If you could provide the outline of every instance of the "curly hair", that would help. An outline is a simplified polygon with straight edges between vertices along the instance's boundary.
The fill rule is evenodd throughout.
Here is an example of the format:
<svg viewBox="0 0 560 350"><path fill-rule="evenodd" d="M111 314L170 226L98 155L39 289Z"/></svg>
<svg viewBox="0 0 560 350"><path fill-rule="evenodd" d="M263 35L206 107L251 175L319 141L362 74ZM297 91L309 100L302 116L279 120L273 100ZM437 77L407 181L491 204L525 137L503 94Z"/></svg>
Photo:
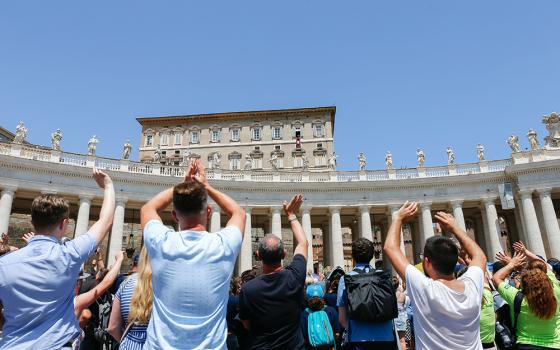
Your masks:
<svg viewBox="0 0 560 350"><path fill-rule="evenodd" d="M325 302L323 298L316 296L317 297L313 297L308 300L308 307L313 311L318 311L323 309L325 305Z"/></svg>
<svg viewBox="0 0 560 350"><path fill-rule="evenodd" d="M551 318L555 315L557 308L557 301L554 294L553 287L546 273L547 267L543 261L539 260L534 260L529 263L528 267L521 277L521 289L527 300L530 310L534 315L543 320L547 320Z"/></svg>

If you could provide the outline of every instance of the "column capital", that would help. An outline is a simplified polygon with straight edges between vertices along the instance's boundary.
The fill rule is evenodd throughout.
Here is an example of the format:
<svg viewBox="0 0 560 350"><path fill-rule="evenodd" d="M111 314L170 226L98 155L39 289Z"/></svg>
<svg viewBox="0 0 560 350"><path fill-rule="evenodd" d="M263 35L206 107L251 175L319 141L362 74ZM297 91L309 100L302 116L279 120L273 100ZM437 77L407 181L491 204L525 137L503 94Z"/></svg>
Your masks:
<svg viewBox="0 0 560 350"><path fill-rule="evenodd" d="M44 190L41 190L40 193L43 194L57 194L58 192L59 191L48 189Z"/></svg>
<svg viewBox="0 0 560 350"><path fill-rule="evenodd" d="M537 189L537 193L538 193L540 197L550 196L551 194L552 188L548 187L544 187L546 188L541 188Z"/></svg>
<svg viewBox="0 0 560 350"><path fill-rule="evenodd" d="M270 209L272 214L280 214L283 207L281 206L271 206Z"/></svg>
<svg viewBox="0 0 560 350"><path fill-rule="evenodd" d="M90 204L94 197L94 195L90 194L79 194L79 198L80 204L85 202L86 203Z"/></svg>
<svg viewBox="0 0 560 350"><path fill-rule="evenodd" d="M341 208L341 206L331 206L327 208L329 209L329 213L334 214L338 213L339 215Z"/></svg>
<svg viewBox="0 0 560 350"><path fill-rule="evenodd" d="M369 214L371 207L372 206L367 205L361 205L360 204L359 209L361 213L368 212Z"/></svg>
<svg viewBox="0 0 560 350"><path fill-rule="evenodd" d="M252 207L243 207L244 211L245 209L246 214L249 214L250 216L252 209Z"/></svg>
<svg viewBox="0 0 560 350"><path fill-rule="evenodd" d="M3 186L1 192L3 194L8 194L13 196L17 190L19 188L16 186Z"/></svg>
<svg viewBox="0 0 560 350"><path fill-rule="evenodd" d="M396 211L398 211L401 207L403 205L399 204L389 204L388 206L389 214L391 214Z"/></svg>
<svg viewBox="0 0 560 350"><path fill-rule="evenodd" d="M528 198L534 197L533 196L533 194L534 190L532 189L526 188L522 188L524 189L520 189L516 192L521 196L521 199Z"/></svg>
<svg viewBox="0 0 560 350"><path fill-rule="evenodd" d="M115 202L116 200L116 205L118 206L120 206L118 205L123 206L127 203L128 199L129 198L123 197L116 197Z"/></svg>
<svg viewBox="0 0 560 350"><path fill-rule="evenodd" d="M465 201L461 200L452 200L449 202L452 208L456 208L461 207L462 209L463 202Z"/></svg>
<svg viewBox="0 0 560 350"><path fill-rule="evenodd" d="M212 212L220 212L221 210L221 209L218 204L214 203L211 203L211 206Z"/></svg>
<svg viewBox="0 0 560 350"><path fill-rule="evenodd" d="M310 205L302 205L300 209L302 214L310 214L310 212L312 208Z"/></svg>
<svg viewBox="0 0 560 350"><path fill-rule="evenodd" d="M484 205L495 205L496 197L486 197L488 198L483 198L481 199Z"/></svg>
<svg viewBox="0 0 560 350"><path fill-rule="evenodd" d="M432 210L431 209L432 202L421 202L419 203L418 203L421 209L428 209Z"/></svg>

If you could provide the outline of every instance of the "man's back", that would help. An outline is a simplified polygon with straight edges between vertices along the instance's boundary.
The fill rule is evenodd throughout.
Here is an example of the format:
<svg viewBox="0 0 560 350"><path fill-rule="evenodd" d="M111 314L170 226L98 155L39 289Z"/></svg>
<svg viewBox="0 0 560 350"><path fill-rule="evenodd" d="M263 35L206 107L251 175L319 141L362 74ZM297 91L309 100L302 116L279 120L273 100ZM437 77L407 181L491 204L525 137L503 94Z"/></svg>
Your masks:
<svg viewBox="0 0 560 350"><path fill-rule="evenodd" d="M96 245L95 240L89 234L85 234L61 246L53 236L37 236L30 241L29 245L19 250L4 256L0 259L0 299L4 306L4 313L5 321L3 338L0 344L0 349L45 349L60 348L67 342L79 334L78 322L74 315L73 292L81 265L93 251Z"/></svg>
<svg viewBox="0 0 560 350"><path fill-rule="evenodd" d="M154 294L152 318L148 328L148 333L145 349L172 349L176 348L199 349L225 349L227 332L225 316L231 275L242 241L241 233L237 227L229 226L217 233L190 231L175 232L156 220L151 220L145 227L144 238L148 251L153 274L153 288Z"/></svg>
<svg viewBox="0 0 560 350"><path fill-rule="evenodd" d="M426 277L410 264L406 270L406 278L407 288L413 307L416 342L417 349L438 349L477 350L482 349L479 331L480 312L483 288L483 273L479 267L470 267L464 275L458 279L465 284L464 292L460 292L450 289L441 282Z"/></svg>
<svg viewBox="0 0 560 350"><path fill-rule="evenodd" d="M300 317L304 299L303 291L306 275L306 260L302 255L298 254L294 256L292 263L287 268L275 273L260 276L242 286L240 298L240 319L250 320L250 327L251 349L300 349L303 345L303 339L300 329Z"/></svg>

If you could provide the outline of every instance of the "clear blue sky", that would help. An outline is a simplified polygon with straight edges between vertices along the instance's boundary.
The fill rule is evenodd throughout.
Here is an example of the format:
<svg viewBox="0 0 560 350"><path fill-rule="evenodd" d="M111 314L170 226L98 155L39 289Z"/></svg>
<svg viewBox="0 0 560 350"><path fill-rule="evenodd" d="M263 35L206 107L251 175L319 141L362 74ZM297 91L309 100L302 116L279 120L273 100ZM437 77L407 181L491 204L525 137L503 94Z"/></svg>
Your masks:
<svg viewBox="0 0 560 350"><path fill-rule="evenodd" d="M19 119L28 125L30 142L49 145L51 132L58 126L64 131L63 150L85 152L88 138L95 133L100 140L98 155L119 157L126 137L138 148L140 128L135 119L139 115L147 116L337 105L335 144L341 169L357 169L357 152L365 151L369 168L384 168L384 151L392 150L395 166L415 166L415 148L425 149L427 166L446 163L446 146L454 147L458 162L475 161L475 144L484 143L489 159L506 158L510 152L505 140L510 133L519 134L522 147L527 147L526 131L535 127L542 141L545 131L540 117L560 108L560 1L435 1L111 1L5 1L0 3L0 125L13 131Z"/></svg>

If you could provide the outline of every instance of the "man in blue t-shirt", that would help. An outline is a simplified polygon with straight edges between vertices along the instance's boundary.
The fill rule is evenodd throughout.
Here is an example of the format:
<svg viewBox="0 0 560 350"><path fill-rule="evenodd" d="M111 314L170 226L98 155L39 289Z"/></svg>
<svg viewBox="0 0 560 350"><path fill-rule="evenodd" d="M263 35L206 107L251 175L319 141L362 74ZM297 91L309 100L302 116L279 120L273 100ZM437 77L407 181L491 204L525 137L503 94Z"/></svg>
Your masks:
<svg viewBox="0 0 560 350"><path fill-rule="evenodd" d="M347 330L345 341L347 345L347 349L358 350L367 350L371 349L382 350L393 350L397 348L393 325L393 321L389 321L380 323L369 323L353 320L348 317L348 310L347 306L348 300L347 292L345 286L344 278L341 278L339 283L337 299L337 304L339 312L339 320L341 325ZM348 272L347 275L353 275L359 273L354 270L362 270L368 271L372 268L369 263L373 258L374 254L374 248L373 244L369 239L361 238L353 242L352 247L352 256L355 266L353 271Z"/></svg>

